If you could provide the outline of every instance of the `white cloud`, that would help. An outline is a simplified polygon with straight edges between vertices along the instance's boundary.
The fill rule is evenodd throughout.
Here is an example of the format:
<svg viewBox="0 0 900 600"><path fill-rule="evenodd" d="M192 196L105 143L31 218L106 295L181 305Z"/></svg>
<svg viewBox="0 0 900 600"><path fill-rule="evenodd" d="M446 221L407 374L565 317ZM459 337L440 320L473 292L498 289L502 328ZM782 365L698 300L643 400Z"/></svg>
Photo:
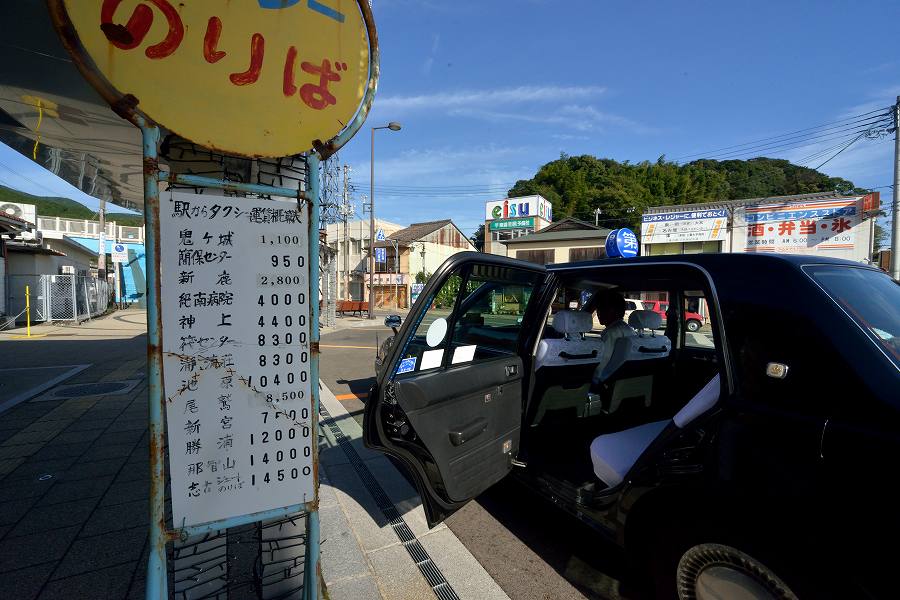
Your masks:
<svg viewBox="0 0 900 600"><path fill-rule="evenodd" d="M517 104L552 101L567 101L575 99L593 98L606 93L606 88L598 86L521 86L512 88L473 90L405 96L391 96L380 98L376 101L380 109L389 109L393 111L447 108L486 108Z"/></svg>

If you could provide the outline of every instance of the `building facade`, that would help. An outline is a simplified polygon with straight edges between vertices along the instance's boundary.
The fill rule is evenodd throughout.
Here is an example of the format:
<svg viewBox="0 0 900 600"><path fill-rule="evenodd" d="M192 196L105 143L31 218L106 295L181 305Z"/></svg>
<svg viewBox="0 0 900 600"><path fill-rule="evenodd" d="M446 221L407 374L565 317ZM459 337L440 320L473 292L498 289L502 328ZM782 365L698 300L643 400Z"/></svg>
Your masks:
<svg viewBox="0 0 900 600"><path fill-rule="evenodd" d="M552 204L540 195L504 199L487 202L485 208L484 243L484 252L503 256L507 256L507 247L505 243L534 233L546 227L552 222L553 216Z"/></svg>
<svg viewBox="0 0 900 600"><path fill-rule="evenodd" d="M375 306L382 307L409 308L417 289L417 277L423 280L435 272L446 259L456 253L475 250L474 246L466 235L449 219L428 222L415 223L406 228L394 232L383 241L374 243L376 249L384 248L384 261L376 261L375 278Z"/></svg>
<svg viewBox="0 0 900 600"><path fill-rule="evenodd" d="M641 238L643 255L728 252L801 254L848 259L857 262L870 262L873 250L875 217L880 207L879 193L857 196L843 196L836 194L809 194L685 205L651 207L642 215Z"/></svg>
<svg viewBox="0 0 900 600"><path fill-rule="evenodd" d="M549 264L593 260L606 257L605 242L610 231L573 218L565 218L536 232L503 242L507 249L506 256L539 264Z"/></svg>
<svg viewBox="0 0 900 600"><path fill-rule="evenodd" d="M368 272L368 256L370 225L368 220L359 220L327 224L326 232L327 246L336 252L337 270L337 299L362 301L367 300L368 281L365 276ZM376 218L376 234L380 229L387 236L405 227L403 225Z"/></svg>

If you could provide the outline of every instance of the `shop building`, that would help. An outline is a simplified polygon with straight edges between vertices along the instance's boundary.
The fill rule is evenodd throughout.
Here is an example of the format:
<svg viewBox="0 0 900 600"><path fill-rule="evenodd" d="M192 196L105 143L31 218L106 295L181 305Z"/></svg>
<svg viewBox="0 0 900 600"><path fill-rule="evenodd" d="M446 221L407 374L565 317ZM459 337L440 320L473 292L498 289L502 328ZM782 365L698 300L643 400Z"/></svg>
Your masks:
<svg viewBox="0 0 900 600"><path fill-rule="evenodd" d="M374 277L375 307L386 307L409 308L411 296L415 294L416 276L422 274L420 278L433 274L445 260L455 253L476 250L468 237L449 219L414 224L389 234L385 240L375 242L376 258L380 257L385 260L376 260Z"/></svg>
<svg viewBox="0 0 900 600"><path fill-rule="evenodd" d="M547 227L553 221L553 214L552 203L539 195L505 199L487 202L485 208L484 245L484 252L504 256L508 256L506 242L530 235Z"/></svg>
<svg viewBox="0 0 900 600"><path fill-rule="evenodd" d="M328 247L336 253L337 276L336 289L337 299L360 301L367 300L368 279L367 281L370 226L369 220L360 219L328 224L326 231L326 242ZM376 218L375 226L376 232L383 231L386 236L403 229L404 225Z"/></svg>
<svg viewBox="0 0 900 600"><path fill-rule="evenodd" d="M873 249L875 218L880 206L880 195L876 192L866 195L843 196L835 193L821 193L727 201L701 204L649 207L642 217L641 233L642 255L652 255L730 252L799 254L839 258L860 262L870 262Z"/></svg>
<svg viewBox="0 0 900 600"><path fill-rule="evenodd" d="M565 218L543 228L539 231L502 242L507 248L506 256L539 264L548 264L600 259L606 257L605 242L610 230L598 227L592 224L572 218Z"/></svg>

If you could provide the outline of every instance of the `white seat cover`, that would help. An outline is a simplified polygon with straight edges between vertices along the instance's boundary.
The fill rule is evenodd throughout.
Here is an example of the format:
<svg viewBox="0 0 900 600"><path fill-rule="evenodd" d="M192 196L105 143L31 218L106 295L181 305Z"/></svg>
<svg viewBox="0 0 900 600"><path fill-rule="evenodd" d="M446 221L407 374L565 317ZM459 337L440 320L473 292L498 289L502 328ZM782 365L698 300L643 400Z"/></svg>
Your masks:
<svg viewBox="0 0 900 600"><path fill-rule="evenodd" d="M667 420L650 423L615 433L601 435L594 440L590 447L591 458L596 476L610 487L618 485L641 455L671 421L679 428L683 428L699 416L712 408L718 401L721 389L720 375L716 374L675 416L672 421Z"/></svg>
<svg viewBox="0 0 900 600"><path fill-rule="evenodd" d="M642 454L671 421L666 420L650 423L615 433L602 435L596 438L589 447L595 475L609 487L613 487L621 483L627 473Z"/></svg>
<svg viewBox="0 0 900 600"><path fill-rule="evenodd" d="M589 337L583 338L582 334L591 331L593 325L590 313L576 310L560 310L553 318L552 326L557 331L564 334L564 338L543 339L539 342L535 361L536 369L546 366L565 366L594 363L599 361L602 351L603 343L599 337Z"/></svg>
<svg viewBox="0 0 900 600"><path fill-rule="evenodd" d="M673 420L676 426L683 428L699 416L713 407L718 401L720 394L720 375L716 374L674 417Z"/></svg>

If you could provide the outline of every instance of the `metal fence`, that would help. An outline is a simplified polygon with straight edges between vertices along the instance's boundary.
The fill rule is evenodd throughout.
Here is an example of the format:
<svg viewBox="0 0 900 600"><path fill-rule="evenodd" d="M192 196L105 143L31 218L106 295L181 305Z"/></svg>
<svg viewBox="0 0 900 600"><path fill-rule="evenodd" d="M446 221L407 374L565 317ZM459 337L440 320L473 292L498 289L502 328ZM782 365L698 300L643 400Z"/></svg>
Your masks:
<svg viewBox="0 0 900 600"><path fill-rule="evenodd" d="M98 316L108 310L110 299L110 287L107 282L91 277L71 275L9 275L7 281L7 313L18 323L24 323L26 319L25 311L26 305L26 285L29 289L32 322L71 321L78 322Z"/></svg>

